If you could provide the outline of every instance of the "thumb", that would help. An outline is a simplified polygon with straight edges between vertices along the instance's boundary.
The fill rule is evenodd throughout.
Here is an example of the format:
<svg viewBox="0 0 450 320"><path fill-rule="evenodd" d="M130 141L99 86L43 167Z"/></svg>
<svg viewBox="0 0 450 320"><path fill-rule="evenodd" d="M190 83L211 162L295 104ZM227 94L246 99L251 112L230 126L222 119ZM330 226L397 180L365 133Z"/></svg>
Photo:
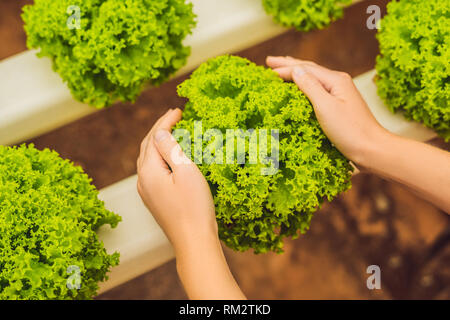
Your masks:
<svg viewBox="0 0 450 320"><path fill-rule="evenodd" d="M183 164L191 164L192 162L184 153L182 149L170 132L164 129L160 129L155 133L154 140L158 151L162 157L172 170L173 171L177 170L178 167Z"/></svg>
<svg viewBox="0 0 450 320"><path fill-rule="evenodd" d="M301 67L295 67L292 71L292 78L299 88L309 99L312 103L315 109L320 108L320 106L330 99L331 96L316 77Z"/></svg>

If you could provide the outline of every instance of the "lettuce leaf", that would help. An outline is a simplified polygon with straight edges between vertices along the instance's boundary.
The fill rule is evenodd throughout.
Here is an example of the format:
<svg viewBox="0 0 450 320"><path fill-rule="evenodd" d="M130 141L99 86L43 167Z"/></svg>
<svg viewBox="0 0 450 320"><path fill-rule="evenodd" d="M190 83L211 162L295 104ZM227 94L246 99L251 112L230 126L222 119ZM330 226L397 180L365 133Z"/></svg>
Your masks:
<svg viewBox="0 0 450 320"><path fill-rule="evenodd" d="M294 27L300 31L308 31L314 29L322 29L328 26L329 24L343 16L343 6L351 3L352 0L263 0L263 5L267 13L273 16L275 21L286 27Z"/></svg>
<svg viewBox="0 0 450 320"><path fill-rule="evenodd" d="M53 67L67 84L76 99L99 108L108 106L117 101L134 101L146 85L158 85L184 65L191 49L182 45L182 41L191 31L195 24L195 17L192 11L192 5L181 0L35 0L33 5L24 6L22 17L24 21L28 48L40 48L39 56L51 57L53 63ZM80 10L80 28L68 29L67 22L70 16L67 11L70 6L78 6Z"/></svg>
<svg viewBox="0 0 450 320"><path fill-rule="evenodd" d="M295 84L285 82L273 71L257 65L243 58L232 56L220 56L203 64L185 81L178 87L178 94L188 99L182 119L175 129L185 129L189 131L192 143L194 139L194 121L201 121L203 134L209 129L219 129L223 134L224 155L226 152L226 129L279 130L279 169L274 175L261 175L261 169L267 167L263 162L251 164L249 160L249 143L246 144L246 164L238 164L236 158L233 163L203 163L198 166L210 185L214 198L220 238L232 249L242 251L253 248L255 253L263 253L269 251L282 252L283 238L288 236L295 237L308 230L313 213L318 210L325 199L331 200L340 193L351 187L350 181L352 168L349 162L330 142L322 131L314 113L311 103ZM195 148L180 137L179 141L186 152L190 152L192 159L195 160ZM203 139L203 151L211 143ZM258 151L263 143L270 144L258 138Z"/></svg>
<svg viewBox="0 0 450 320"><path fill-rule="evenodd" d="M107 279L106 273L119 262L119 253L109 255L99 240L95 231L101 226L107 224L114 228L122 218L105 209L103 202L98 199L98 192L82 169L73 165L70 161L61 159L56 152L46 149L40 152L32 145L16 147L0 146L0 299L89 299L96 295L99 282ZM68 271L72 265L80 271L81 286L79 290L67 288L67 282L72 273Z"/></svg>
<svg viewBox="0 0 450 320"><path fill-rule="evenodd" d="M434 130L448 142L450 138L450 2L438 0L403 0L390 2L387 7L387 14L381 21L381 29L377 35L380 45L380 54L377 58L376 66L377 74L376 82L379 94L392 112L402 112L407 119L417 121Z"/></svg>

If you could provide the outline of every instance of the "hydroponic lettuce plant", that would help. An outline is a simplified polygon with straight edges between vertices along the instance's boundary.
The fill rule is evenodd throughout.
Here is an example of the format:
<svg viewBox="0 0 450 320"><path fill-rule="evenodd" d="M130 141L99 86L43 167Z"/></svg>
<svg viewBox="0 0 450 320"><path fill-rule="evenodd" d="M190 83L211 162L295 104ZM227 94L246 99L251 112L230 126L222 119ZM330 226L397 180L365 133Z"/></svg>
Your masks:
<svg viewBox="0 0 450 320"><path fill-rule="evenodd" d="M192 5L181 0L35 0L33 5L24 6L22 17L24 21L28 48L40 48L39 57L46 56L52 59L54 69L67 84L76 99L100 108L109 105L118 100L127 101L134 101L145 85L156 85L161 83L186 63L191 48L183 46L182 41L191 31L195 24L195 17L192 11Z"/></svg>
<svg viewBox="0 0 450 320"><path fill-rule="evenodd" d="M48 150L39 151L32 145L24 146L18 147L10 147L0 146L0 299L89 299L96 295L99 281L105 280L110 267L119 264L119 253L107 254L95 231L101 226L107 224L115 227L122 218L105 209L103 202L97 198L98 193L83 170L67 160L61 159L56 152Z"/></svg>
<svg viewBox="0 0 450 320"><path fill-rule="evenodd" d="M434 0L403 0L390 2L387 7L387 14L381 21L381 28L377 36L380 44L380 54L377 58L376 67L377 72L376 83L378 87L378 92L392 112L401 111L407 119L418 121L433 129L446 140L450 140L450 1Z"/></svg>
<svg viewBox="0 0 450 320"><path fill-rule="evenodd" d="M258 132L268 130L268 137L273 130L278 130L278 140L279 168L270 174L262 174L262 168L275 167L273 162L265 163L260 159L255 163L251 164L249 139L246 140L245 164L239 164L235 156L232 162L223 161L221 165L217 160L198 165L210 185L214 198L220 238L232 249L242 251L253 248L255 253L263 253L269 251L282 252L283 237L297 237L308 230L313 213L320 207L324 199L332 200L338 194L349 188L352 168L348 161L330 142L323 133L315 116L311 103L295 84L285 82L273 71L257 65L243 58L232 56L220 56L201 65L178 89L178 94L188 99L183 116L176 129L186 129L190 132L191 143L186 143L186 137L178 137L184 151L194 159L198 153L195 149L195 122L200 120L203 134L210 129L219 129L223 134L223 141L206 138L202 139L203 151L209 150L217 157L228 157L226 131L231 129L254 130ZM260 137L257 142L259 154L263 146L269 150L267 157L273 157L270 151L277 143ZM223 144L223 155L209 148L217 143ZM239 149L233 147L233 154Z"/></svg>
<svg viewBox="0 0 450 320"><path fill-rule="evenodd" d="M275 21L287 27L294 27L300 31L308 31L314 29L321 29L327 26L332 22L342 17L344 5L350 4L353 0L263 0L263 5L267 13L273 16Z"/></svg>

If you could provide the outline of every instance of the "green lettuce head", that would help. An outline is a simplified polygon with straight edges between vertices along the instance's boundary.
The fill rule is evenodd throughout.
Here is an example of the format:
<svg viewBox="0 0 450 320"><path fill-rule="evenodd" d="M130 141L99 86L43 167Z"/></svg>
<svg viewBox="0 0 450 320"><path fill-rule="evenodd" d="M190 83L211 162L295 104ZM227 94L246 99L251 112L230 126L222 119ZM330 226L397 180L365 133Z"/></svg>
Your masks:
<svg viewBox="0 0 450 320"><path fill-rule="evenodd" d="M446 140L450 140L450 2L439 0L403 0L390 2L387 7L387 14L381 21L381 28L377 36L380 44L380 54L377 59L376 68L378 75L376 79L379 94L392 112L401 111L407 119L418 121L433 129Z"/></svg>
<svg viewBox="0 0 450 320"><path fill-rule="evenodd" d="M263 5L267 13L273 16L275 21L287 27L294 27L300 31L308 31L314 29L322 29L343 16L343 6L352 2L352 0L263 0Z"/></svg>
<svg viewBox="0 0 450 320"><path fill-rule="evenodd" d="M285 82L273 71L254 64L243 58L232 56L220 56L201 65L178 89L179 95L188 99L183 116L174 131L175 135L183 129L189 134L177 138L187 154L197 163L200 155L212 155L215 161L199 163L199 167L209 184L214 198L220 238L232 249L242 251L253 248L255 253L263 253L269 251L282 252L284 237L296 237L308 230L313 213L320 207L325 198L330 201L336 196L349 188L352 168L349 162L330 142L323 133L315 116L311 103L295 84ZM237 155L240 133L237 140L227 138L227 131L242 129L235 132L250 132L252 128L259 137L251 143L251 135L245 139L245 160L240 162ZM207 130L214 130L222 133L222 137L209 135ZM269 138L273 129L277 131L277 139ZM275 164L274 152L279 154ZM262 139L260 133L265 131L266 135ZM195 146L200 141L200 149ZM215 147L223 144L223 149ZM253 160L256 153L258 161ZM255 142L258 150L253 149Z"/></svg>
<svg viewBox="0 0 450 320"><path fill-rule="evenodd" d="M184 65L191 49L182 45L182 41L191 31L195 24L195 17L192 11L192 4L187 4L183 0L36 0L33 5L25 6L23 15L28 48L40 48L39 56L46 56L52 59L54 69L67 84L76 99L99 108L110 105L117 100L134 101L146 84L155 85L159 84Z"/></svg>
<svg viewBox="0 0 450 320"><path fill-rule="evenodd" d="M0 146L0 299L89 299L96 295L99 282L107 279L106 273L119 262L119 253L108 255L103 245L99 240L95 231L101 226L107 224L115 227L122 218L106 210L102 201L97 198L98 193L88 177L79 167L75 167L70 161L61 159L56 152L48 150L39 151L31 145L23 147L10 147Z"/></svg>

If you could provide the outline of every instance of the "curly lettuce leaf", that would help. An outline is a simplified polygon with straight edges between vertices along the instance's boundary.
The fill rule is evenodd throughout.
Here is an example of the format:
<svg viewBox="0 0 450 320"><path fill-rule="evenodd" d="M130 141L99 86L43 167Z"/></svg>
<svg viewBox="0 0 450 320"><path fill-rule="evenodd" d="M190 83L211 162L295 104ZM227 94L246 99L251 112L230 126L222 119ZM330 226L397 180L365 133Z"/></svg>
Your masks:
<svg viewBox="0 0 450 320"><path fill-rule="evenodd" d="M67 84L76 99L99 108L108 106L117 101L134 101L146 85L158 85L184 65L190 52L190 48L183 46L182 42L195 25L195 16L192 11L192 5L182 0L35 0L33 5L24 6L22 17L24 21L28 48L40 48L39 56L51 57L53 63L53 67ZM67 22L69 15L66 10L71 6L78 6L80 10L80 29L68 29Z"/></svg>
<svg viewBox="0 0 450 320"><path fill-rule="evenodd" d="M403 0L390 2L387 7L388 14L381 20L381 29L377 35L380 45L380 54L377 58L376 66L377 74L376 82L379 94L392 112L401 111L407 119L417 121L434 130L446 140L450 140L450 2L438 0Z"/></svg>
<svg viewBox="0 0 450 320"><path fill-rule="evenodd" d="M343 9L344 5L350 4L352 0L263 0L263 5L267 13L273 16L274 20L284 26L289 27L294 27L300 31L308 31L314 29L322 29L328 26L329 24L343 16Z"/></svg>
<svg viewBox="0 0 450 320"><path fill-rule="evenodd" d="M194 121L201 121L203 134L209 129L219 129L223 134L224 155L226 152L226 129L279 130L279 169L274 175L262 175L260 170L268 165L263 163L251 164L248 157L249 146L247 142L245 164L238 164L236 160L229 164L224 163L199 164L200 169L209 183L214 197L220 238L232 249L242 251L253 249L255 253L263 253L269 251L282 252L284 237L295 237L308 230L313 213L318 210L325 199L330 201L340 193L351 187L350 181L352 168L349 162L338 150L333 147L322 131L314 113L311 103L306 97L294 84L285 82L273 71L257 65L243 58L232 56L221 56L204 63L185 81L178 87L178 94L188 99L183 116L176 129L187 129L191 135L191 141L194 141ZM180 139L183 149L191 151L192 160L195 160L195 148ZM203 151L211 143L203 139ZM258 139L258 151L263 143L269 142Z"/></svg>
<svg viewBox="0 0 450 320"><path fill-rule="evenodd" d="M98 199L98 192L82 169L73 165L70 161L61 159L56 152L47 149L40 151L29 145L30 146L10 147L0 146L0 299L89 299L96 295L99 282L107 279L106 273L119 262L119 253L107 254L95 231L101 226L107 224L114 228L122 218L105 209L103 202ZM72 265L79 269L81 278L80 289L68 289L67 282L72 273L67 271Z"/></svg>

